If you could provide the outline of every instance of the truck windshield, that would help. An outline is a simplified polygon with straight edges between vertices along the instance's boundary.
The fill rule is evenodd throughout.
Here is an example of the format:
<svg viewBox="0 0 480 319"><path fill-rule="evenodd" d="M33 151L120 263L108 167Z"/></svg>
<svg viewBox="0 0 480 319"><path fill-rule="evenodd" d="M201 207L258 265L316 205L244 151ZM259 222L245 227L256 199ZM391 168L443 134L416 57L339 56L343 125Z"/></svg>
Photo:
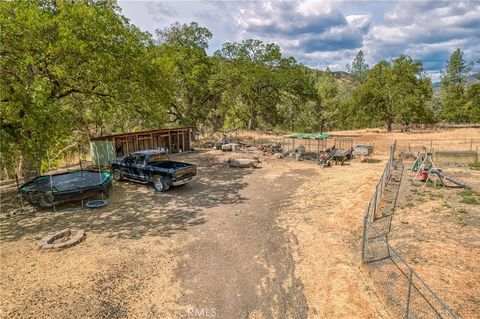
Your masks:
<svg viewBox="0 0 480 319"><path fill-rule="evenodd" d="M168 154L164 153L156 153L158 154L154 154L150 156L149 155L148 162L164 161L169 160Z"/></svg>

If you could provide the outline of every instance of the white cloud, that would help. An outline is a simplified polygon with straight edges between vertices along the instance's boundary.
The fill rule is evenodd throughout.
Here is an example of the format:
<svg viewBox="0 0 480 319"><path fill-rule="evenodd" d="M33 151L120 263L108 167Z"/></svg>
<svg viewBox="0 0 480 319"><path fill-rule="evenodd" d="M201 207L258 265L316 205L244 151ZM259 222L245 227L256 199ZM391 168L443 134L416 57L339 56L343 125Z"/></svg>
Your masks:
<svg viewBox="0 0 480 319"><path fill-rule="evenodd" d="M228 41L239 41L249 38L254 38L279 44L285 54L291 55L307 65L320 68L329 67L334 70L343 70L346 64L352 60L358 50L363 50L368 63L372 65L383 59L391 59L405 53L423 61L426 69L432 74L437 74L453 50L460 48L464 51L466 60L480 59L480 1L408 1L396 2L382 1L378 2L324 1L309 0L301 1L208 1L158 1L146 3L148 14L141 20L138 8L132 12L130 3L119 1L121 8L131 8L125 14L132 17L132 22L142 27L142 23L151 31L153 25L157 28L164 28L176 21L183 23L195 21L211 30L214 36L211 46L211 52L221 47L222 43Z"/></svg>
<svg viewBox="0 0 480 319"><path fill-rule="evenodd" d="M480 50L480 3L471 1L457 2L438 1L434 2L403 2L399 3L384 15L384 20L371 28L365 40L364 45L365 52L376 61L380 59L391 59L403 53L422 60L426 69L433 74L437 74L444 65L450 54L457 48L463 49L466 60L474 60Z"/></svg>

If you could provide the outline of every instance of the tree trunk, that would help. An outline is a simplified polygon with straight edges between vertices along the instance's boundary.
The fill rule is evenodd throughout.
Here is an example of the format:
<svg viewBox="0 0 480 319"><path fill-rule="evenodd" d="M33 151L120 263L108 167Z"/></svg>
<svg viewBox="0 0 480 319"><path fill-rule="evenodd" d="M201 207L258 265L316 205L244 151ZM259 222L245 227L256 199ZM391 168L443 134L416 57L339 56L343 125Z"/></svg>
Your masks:
<svg viewBox="0 0 480 319"><path fill-rule="evenodd" d="M219 115L218 115L214 117L213 124L213 130L214 132L218 132L223 126L224 123L223 118Z"/></svg>
<svg viewBox="0 0 480 319"><path fill-rule="evenodd" d="M250 114L248 125L248 129L251 130L255 130L256 128L256 122L257 112L255 111L251 111Z"/></svg>
<svg viewBox="0 0 480 319"><path fill-rule="evenodd" d="M4 174L3 178L6 180L10 179L10 178L9 172L6 166L4 166L3 169L4 172L2 173Z"/></svg>
<svg viewBox="0 0 480 319"><path fill-rule="evenodd" d="M390 121L387 121L387 132L392 132L392 121L388 120Z"/></svg>
<svg viewBox="0 0 480 319"><path fill-rule="evenodd" d="M16 172L17 176L21 177L25 181L37 176L40 175L39 163L35 160L29 160L20 155L18 161L16 165ZM40 162L41 164L41 159Z"/></svg>

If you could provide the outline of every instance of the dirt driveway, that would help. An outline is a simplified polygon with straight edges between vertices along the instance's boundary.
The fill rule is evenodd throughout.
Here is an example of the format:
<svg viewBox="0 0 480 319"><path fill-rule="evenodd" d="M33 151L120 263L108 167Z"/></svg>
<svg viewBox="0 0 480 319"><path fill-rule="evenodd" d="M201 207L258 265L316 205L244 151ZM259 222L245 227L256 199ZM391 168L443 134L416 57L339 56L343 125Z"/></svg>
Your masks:
<svg viewBox="0 0 480 319"><path fill-rule="evenodd" d="M172 189L166 193L158 194L149 186L125 182L116 184L109 205L102 209L71 212L38 211L13 215L12 195L4 188L2 199L0 258L0 316L4 318L82 318L93 317L116 318L167 318L200 317L235 318L375 317L382 318L386 316L372 291L357 258L363 205L381 168L381 163L354 163L348 166L322 169L314 164L272 159L263 163L259 169L228 169L224 162L226 156L212 151L189 155L185 160L199 164L200 178L192 184ZM36 250L36 241L47 234L67 227L80 227L88 233L86 241L68 250L48 253Z"/></svg>

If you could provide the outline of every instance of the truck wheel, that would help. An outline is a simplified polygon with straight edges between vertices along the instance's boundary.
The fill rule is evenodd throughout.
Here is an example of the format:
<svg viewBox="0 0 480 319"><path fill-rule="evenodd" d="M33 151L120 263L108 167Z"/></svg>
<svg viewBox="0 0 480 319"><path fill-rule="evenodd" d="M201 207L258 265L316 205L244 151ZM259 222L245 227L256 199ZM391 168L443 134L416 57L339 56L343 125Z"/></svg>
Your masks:
<svg viewBox="0 0 480 319"><path fill-rule="evenodd" d="M54 206L53 199L53 197L46 194L42 196L41 195L39 202L40 206L44 208L46 208Z"/></svg>
<svg viewBox="0 0 480 319"><path fill-rule="evenodd" d="M122 172L118 169L114 169L112 172L113 179L117 181L119 181L123 179L123 177Z"/></svg>
<svg viewBox="0 0 480 319"><path fill-rule="evenodd" d="M156 191L161 192L163 192L169 189L169 186L165 183L165 179L161 176L155 176L153 180L154 187Z"/></svg>

